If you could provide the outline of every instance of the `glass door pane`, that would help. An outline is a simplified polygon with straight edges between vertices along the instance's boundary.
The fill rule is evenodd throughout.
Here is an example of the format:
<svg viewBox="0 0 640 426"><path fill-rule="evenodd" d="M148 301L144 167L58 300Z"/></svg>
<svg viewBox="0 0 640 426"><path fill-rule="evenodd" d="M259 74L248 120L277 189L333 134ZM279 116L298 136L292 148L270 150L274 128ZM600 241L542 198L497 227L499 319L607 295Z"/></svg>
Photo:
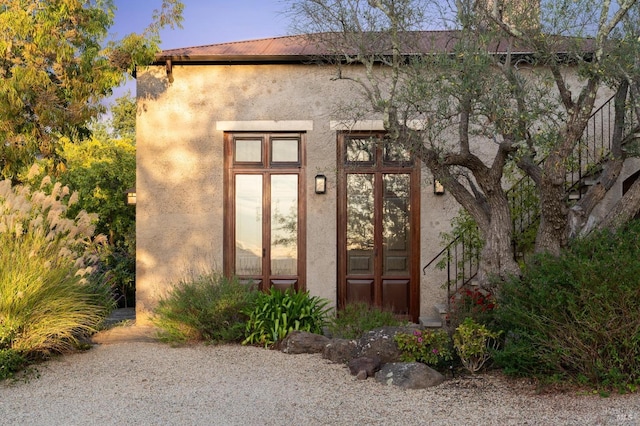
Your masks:
<svg viewBox="0 0 640 426"><path fill-rule="evenodd" d="M346 179L347 198L346 233L347 263L347 275L373 275L374 269L374 174L347 174Z"/></svg>
<svg viewBox="0 0 640 426"><path fill-rule="evenodd" d="M235 274L240 275L262 275L262 259L263 247L262 238L263 232L262 203L263 179L262 175L236 175L235 180Z"/></svg>
<svg viewBox="0 0 640 426"><path fill-rule="evenodd" d="M383 215L382 220L383 252L384 275L409 275L409 240L410 236L409 227L410 176L406 174L384 174L383 179Z"/></svg>
<svg viewBox="0 0 640 426"><path fill-rule="evenodd" d="M271 263L271 275L297 275L298 245L298 175L271 175L271 245L270 249Z"/></svg>

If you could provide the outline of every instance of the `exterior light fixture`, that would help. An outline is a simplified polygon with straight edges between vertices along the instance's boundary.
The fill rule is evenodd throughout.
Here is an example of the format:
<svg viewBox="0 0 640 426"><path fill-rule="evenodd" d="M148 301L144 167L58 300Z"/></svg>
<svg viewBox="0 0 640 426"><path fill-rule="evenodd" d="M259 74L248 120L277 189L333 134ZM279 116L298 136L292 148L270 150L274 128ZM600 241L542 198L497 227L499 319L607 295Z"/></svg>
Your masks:
<svg viewBox="0 0 640 426"><path fill-rule="evenodd" d="M445 191L444 187L439 180L434 180L434 194L438 195L442 195L446 192Z"/></svg>
<svg viewBox="0 0 640 426"><path fill-rule="evenodd" d="M321 174L319 174L315 176L315 193L318 194L325 194L326 192L326 176Z"/></svg>
<svg viewBox="0 0 640 426"><path fill-rule="evenodd" d="M136 190L135 188L131 188L125 191L126 197L126 201L127 205L136 205Z"/></svg>

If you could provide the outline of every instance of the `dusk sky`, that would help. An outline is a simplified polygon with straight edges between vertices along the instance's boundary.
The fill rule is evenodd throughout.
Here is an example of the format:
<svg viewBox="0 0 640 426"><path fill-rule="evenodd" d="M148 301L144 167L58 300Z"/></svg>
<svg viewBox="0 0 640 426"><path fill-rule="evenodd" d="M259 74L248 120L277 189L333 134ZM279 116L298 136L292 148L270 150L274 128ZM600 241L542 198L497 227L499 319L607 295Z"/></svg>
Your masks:
<svg viewBox="0 0 640 426"><path fill-rule="evenodd" d="M168 29L161 32L162 44L163 49L186 47L287 35L289 31L289 20L282 12L286 6L281 0L181 0L185 6L183 14L183 29ZM132 32L142 32L152 19L153 10L161 8L161 0L114 0L117 7L114 25L111 29L112 37L118 39ZM126 86L117 90L115 96L120 96L128 90L135 96L135 82L129 82Z"/></svg>
<svg viewBox="0 0 640 426"><path fill-rule="evenodd" d="M280 0L181 0L185 6L184 13L183 29L166 30L161 33L162 41L162 48L166 49L270 37L288 34L288 18L283 15L282 10L287 6ZM151 22L153 10L161 8L161 0L115 0L116 10L115 25L112 30L119 38L131 32L140 32Z"/></svg>

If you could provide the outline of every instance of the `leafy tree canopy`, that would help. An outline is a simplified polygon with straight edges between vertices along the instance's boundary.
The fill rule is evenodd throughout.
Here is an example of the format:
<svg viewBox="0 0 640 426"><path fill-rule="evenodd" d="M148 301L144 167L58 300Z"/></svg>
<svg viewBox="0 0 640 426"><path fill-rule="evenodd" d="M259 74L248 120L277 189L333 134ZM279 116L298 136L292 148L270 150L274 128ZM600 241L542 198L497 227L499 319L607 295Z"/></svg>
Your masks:
<svg viewBox="0 0 640 426"><path fill-rule="evenodd" d="M161 10L155 12L152 24L141 34L131 34L118 41L106 42L109 28L113 25L115 7L112 0L4 0L0 6L0 73L0 159L0 176L16 180L20 170L32 163L36 156L55 158L61 136L72 140L88 136L88 123L103 111L102 100L112 94L112 90L126 79L126 72L134 73L136 65L149 63L159 48L159 31L166 26L181 25L183 4L177 0L163 0Z"/></svg>

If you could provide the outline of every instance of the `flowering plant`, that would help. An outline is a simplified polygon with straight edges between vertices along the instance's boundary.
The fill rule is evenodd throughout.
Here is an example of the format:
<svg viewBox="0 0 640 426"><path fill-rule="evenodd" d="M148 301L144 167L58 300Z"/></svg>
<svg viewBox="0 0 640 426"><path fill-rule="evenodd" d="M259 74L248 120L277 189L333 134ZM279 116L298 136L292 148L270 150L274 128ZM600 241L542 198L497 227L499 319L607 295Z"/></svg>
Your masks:
<svg viewBox="0 0 640 426"><path fill-rule="evenodd" d="M487 290L480 288L473 288L465 287L452 296L450 302L451 308L446 320L455 328L462 322L465 317L470 317L479 322L487 324L491 323L493 311L496 306L496 302L494 296Z"/></svg>
<svg viewBox="0 0 640 426"><path fill-rule="evenodd" d="M421 362L426 364L435 365L443 361L452 360L451 342L448 333L442 330L431 331L429 330L416 330L411 333L396 333L395 340L399 348L402 352L402 360L406 362Z"/></svg>

